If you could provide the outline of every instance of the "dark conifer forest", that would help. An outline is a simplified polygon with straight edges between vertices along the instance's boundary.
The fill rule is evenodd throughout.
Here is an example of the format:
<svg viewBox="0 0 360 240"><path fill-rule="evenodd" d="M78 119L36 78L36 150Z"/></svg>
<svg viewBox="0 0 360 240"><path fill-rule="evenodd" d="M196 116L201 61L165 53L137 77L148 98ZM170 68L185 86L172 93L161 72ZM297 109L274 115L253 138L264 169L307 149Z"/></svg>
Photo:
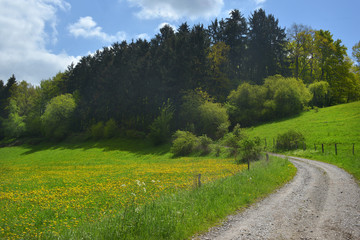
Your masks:
<svg viewBox="0 0 360 240"><path fill-rule="evenodd" d="M72 65L52 78L41 82L40 86L33 86L25 81L18 82L13 74L6 83L0 80L0 102L1 138L16 138L26 136L62 139L72 133L90 132L93 137L109 137L119 135L130 137L143 137L147 135L155 139L155 143L161 143L177 129L187 130L199 135L205 134L214 139L221 138L226 132L237 124L244 127L295 115L307 109L334 105L359 100L360 96L360 78L359 63L354 63L347 54L347 49L340 40L335 40L329 31L312 29L307 26L294 24L290 29L282 28L275 16L266 13L263 9L258 9L247 18L237 10L232 11L227 19L214 19L209 26L182 24L175 30L166 24L157 35L149 41L140 39L129 42L117 42L81 59L78 63ZM354 46L354 56L360 50Z"/></svg>

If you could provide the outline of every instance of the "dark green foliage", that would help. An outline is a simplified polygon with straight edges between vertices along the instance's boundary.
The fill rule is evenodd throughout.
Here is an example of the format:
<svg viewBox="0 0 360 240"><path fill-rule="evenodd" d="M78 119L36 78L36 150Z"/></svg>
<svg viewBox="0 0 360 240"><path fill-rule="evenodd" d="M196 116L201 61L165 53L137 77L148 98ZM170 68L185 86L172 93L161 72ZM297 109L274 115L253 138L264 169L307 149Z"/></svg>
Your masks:
<svg viewBox="0 0 360 240"><path fill-rule="evenodd" d="M119 134L120 131L114 119L111 119L107 121L104 126L104 137L106 138L110 138L114 137L119 136L120 132Z"/></svg>
<svg viewBox="0 0 360 240"><path fill-rule="evenodd" d="M288 131L282 134L278 134L276 140L276 150L281 151L293 150L296 149L301 146L302 147L305 141L305 139L302 133L299 132L294 130L288 130Z"/></svg>
<svg viewBox="0 0 360 240"><path fill-rule="evenodd" d="M3 125L4 135L9 138L16 138L21 136L24 135L26 128L24 121L24 117L19 116L19 109L14 100L10 100L9 111L9 115L7 119L3 120Z"/></svg>
<svg viewBox="0 0 360 240"><path fill-rule="evenodd" d="M168 100L167 104L163 104L162 108L160 108L160 113L159 115L153 122L150 126L150 132L149 136L150 138L154 143L156 145L164 143L171 137L171 128L170 124L173 117L174 111L172 106L170 102Z"/></svg>
<svg viewBox="0 0 360 240"><path fill-rule="evenodd" d="M318 81L320 82L315 82L309 85L309 89L313 95L313 97L310 104L313 106L322 107L326 105L326 98L329 93L329 85L327 82L323 81Z"/></svg>
<svg viewBox="0 0 360 240"><path fill-rule="evenodd" d="M174 155L175 156L184 156L188 155L194 151L198 145L198 139L193 133L186 131L182 131L178 130L173 136L174 139L170 150Z"/></svg>
<svg viewBox="0 0 360 240"><path fill-rule="evenodd" d="M90 132L92 137L95 139L99 139L103 138L104 134L104 123L101 121L97 123L92 125L90 128Z"/></svg>

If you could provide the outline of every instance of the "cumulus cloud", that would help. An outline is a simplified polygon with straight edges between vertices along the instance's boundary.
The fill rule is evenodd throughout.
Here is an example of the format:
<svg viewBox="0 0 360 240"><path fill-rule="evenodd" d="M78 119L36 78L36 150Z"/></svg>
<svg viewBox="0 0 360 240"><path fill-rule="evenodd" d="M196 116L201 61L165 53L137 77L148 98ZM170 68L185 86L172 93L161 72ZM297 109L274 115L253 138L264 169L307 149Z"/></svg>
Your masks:
<svg viewBox="0 0 360 240"><path fill-rule="evenodd" d="M140 11L136 14L139 18L144 19L163 18L171 20L177 20L181 18L186 17L193 19L202 18L208 18L216 16L220 13L222 8L224 4L224 0L126 0L134 6L139 7Z"/></svg>
<svg viewBox="0 0 360 240"><path fill-rule="evenodd" d="M167 25L171 27L175 33L177 30L176 26L173 25L169 23L165 22L164 22L160 24L159 24L156 30L157 32L165 26Z"/></svg>
<svg viewBox="0 0 360 240"><path fill-rule="evenodd" d="M136 39L150 40L150 37L147 33L144 33L136 35Z"/></svg>
<svg viewBox="0 0 360 240"><path fill-rule="evenodd" d="M93 38L97 38L105 42L111 42L122 41L126 39L126 34L123 32L117 32L116 35L110 35L104 32L103 31L101 27L97 25L97 24L93 19L92 17L88 16L84 17L82 17L75 23L70 25L68 29L71 34L76 37Z"/></svg>
<svg viewBox="0 0 360 240"><path fill-rule="evenodd" d="M49 78L53 76L59 71L64 70L72 62L76 62L77 58L69 56L65 53L59 54L55 54L46 49L47 44L56 43L57 39L57 35L56 26L57 22L56 13L59 10L66 11L70 9L70 4L63 0L0 0L0 79L6 81L13 73L20 82L21 79L37 85L41 80ZM45 28L49 26L52 31L50 34L46 33Z"/></svg>

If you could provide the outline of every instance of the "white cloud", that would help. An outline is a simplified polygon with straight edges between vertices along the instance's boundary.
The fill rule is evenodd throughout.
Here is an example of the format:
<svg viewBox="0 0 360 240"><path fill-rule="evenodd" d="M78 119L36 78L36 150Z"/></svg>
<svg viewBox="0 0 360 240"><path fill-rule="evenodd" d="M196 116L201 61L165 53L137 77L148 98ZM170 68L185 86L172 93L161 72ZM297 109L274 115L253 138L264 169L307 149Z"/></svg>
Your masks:
<svg viewBox="0 0 360 240"><path fill-rule="evenodd" d="M18 81L25 80L33 84L38 84L41 80L49 78L53 76L59 71L64 70L72 62L76 62L77 58L69 56L65 53L59 54L55 54L46 49L46 45L50 43L54 44L57 40L57 33L56 28L57 22L56 13L58 9L66 11L70 9L70 4L63 0L0 0L0 79L6 81L14 73ZM44 29L48 26L52 29L52 33L48 34Z"/></svg>
<svg viewBox="0 0 360 240"><path fill-rule="evenodd" d="M156 30L156 32L157 32L165 26L167 25L171 27L175 33L177 30L176 26L173 25L169 23L165 22L164 22L160 24L159 24Z"/></svg>
<svg viewBox="0 0 360 240"><path fill-rule="evenodd" d="M150 40L150 36L146 33L142 33L142 34L135 35L137 36L134 38L139 39Z"/></svg>
<svg viewBox="0 0 360 240"><path fill-rule="evenodd" d="M82 17L75 23L70 25L68 29L71 34L76 37L92 38L96 38L100 39L105 42L111 42L122 41L126 39L126 34L123 32L117 32L116 35L110 35L104 32L103 31L101 27L97 25L97 23L89 16L85 16L87 17Z"/></svg>
<svg viewBox="0 0 360 240"><path fill-rule="evenodd" d="M220 13L222 8L224 4L224 0L126 0L134 6L139 7L141 10L136 14L139 18L144 19L163 18L171 20L177 20L181 18L187 17L192 19L203 18L208 18L216 16Z"/></svg>

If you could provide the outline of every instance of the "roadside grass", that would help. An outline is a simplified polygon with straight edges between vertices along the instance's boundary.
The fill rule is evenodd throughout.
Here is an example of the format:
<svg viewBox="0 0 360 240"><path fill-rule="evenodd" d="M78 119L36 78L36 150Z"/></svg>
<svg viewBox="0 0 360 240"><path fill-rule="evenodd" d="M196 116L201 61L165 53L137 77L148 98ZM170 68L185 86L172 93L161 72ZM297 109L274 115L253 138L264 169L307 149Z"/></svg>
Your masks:
<svg viewBox="0 0 360 240"><path fill-rule="evenodd" d="M180 191L177 193L163 196L153 201L142 206L133 205L120 212L114 217L105 216L100 222L83 224L74 231L68 231L61 236L61 239L187 239L197 233L205 232L208 228L217 224L228 215L233 213L257 201L281 186L293 178L296 173L296 169L288 160L272 157L268 163L264 160L254 163L250 171L243 171L232 176L215 181L187 191ZM46 237L52 238L52 235Z"/></svg>
<svg viewBox="0 0 360 240"><path fill-rule="evenodd" d="M155 226L147 222L158 216L166 218L167 211L172 211L176 204L180 204L178 209L187 213L198 214L202 205L192 208L190 195L202 195L207 191L211 192L213 182L224 181L222 188L231 188L224 178L236 176L245 169L247 165L237 165L232 158L208 156L202 157L197 156L177 158L173 158L168 145L155 147L148 141L117 139L80 142L70 141L56 144L44 143L34 146L28 145L0 148L0 227L0 239L34 239L62 238L82 236L81 238L98 238L102 235L117 234L119 230L114 233L106 232L119 227L127 229L125 236L137 238L132 226L148 225L153 227L147 232L150 236L155 228L160 228L158 235L170 236L168 232L179 236L183 234L192 234L206 224L193 222L194 226L189 227L192 231L178 230L185 233L172 233L174 226L162 225L158 222ZM279 186L292 175L294 168L279 160L282 165L274 175L274 181L268 190L255 194L257 189L261 189L268 185L269 180L260 179L252 184L255 192L249 192L241 201L250 202ZM214 212L214 216L206 218L211 226L219 215L216 210L219 206L214 203L207 208L210 213ZM139 220L137 212L142 211L148 212L152 206L156 206L155 215L144 214L145 220ZM203 187L193 190L195 177L200 173ZM236 195L230 195L219 204L224 206L226 201L235 202ZM210 199L223 194L219 192L208 196ZM192 215L186 215L185 220L191 222ZM88 227L96 229L88 234ZM255 163L254 170L258 168L261 164ZM236 204L229 209L237 209ZM173 221L169 217L167 225ZM276 165L276 161L268 166ZM253 180L257 179L254 174ZM144 236L143 231L140 236Z"/></svg>
<svg viewBox="0 0 360 240"><path fill-rule="evenodd" d="M274 141L279 133L283 133L291 129L301 132L305 136L306 142L306 150L303 150L303 146L299 146L300 150L289 152L285 154L299 156L331 163L344 169L353 175L358 180L360 180L360 102L352 102L354 103L344 104L326 108L322 108L317 111L313 110L303 113L299 116L292 118L255 127L247 130L249 135L255 137L260 137L262 146L265 147L265 137L266 139L266 149L269 151L274 151ZM353 143L355 146L355 155L352 154ZM337 156L335 153L335 142L337 145ZM324 144L324 153L322 153L322 144Z"/></svg>

